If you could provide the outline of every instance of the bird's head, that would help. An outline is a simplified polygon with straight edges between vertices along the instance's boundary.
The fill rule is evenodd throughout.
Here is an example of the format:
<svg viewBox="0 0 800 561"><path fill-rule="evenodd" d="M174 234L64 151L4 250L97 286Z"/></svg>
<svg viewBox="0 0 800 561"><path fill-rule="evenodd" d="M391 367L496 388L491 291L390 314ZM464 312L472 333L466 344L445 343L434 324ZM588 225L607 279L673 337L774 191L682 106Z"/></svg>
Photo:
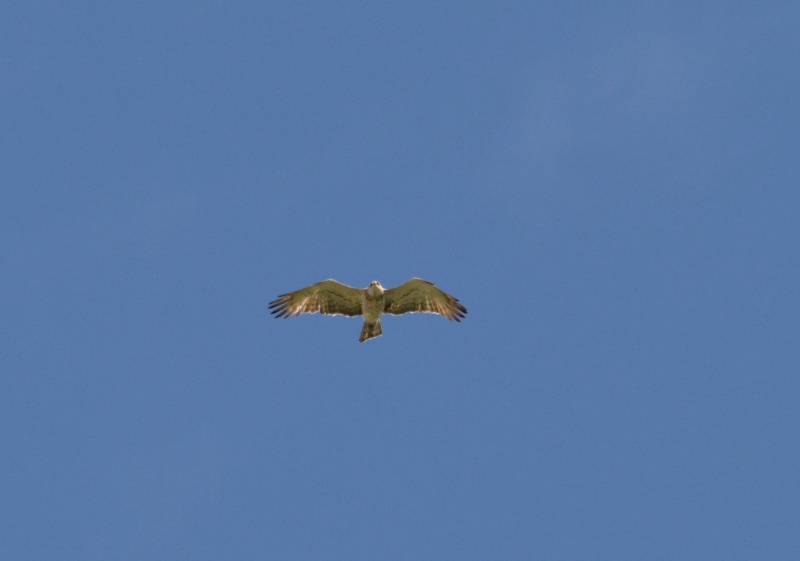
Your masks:
<svg viewBox="0 0 800 561"><path fill-rule="evenodd" d="M367 289L371 292L383 292L383 289L384 290L379 281L372 281Z"/></svg>

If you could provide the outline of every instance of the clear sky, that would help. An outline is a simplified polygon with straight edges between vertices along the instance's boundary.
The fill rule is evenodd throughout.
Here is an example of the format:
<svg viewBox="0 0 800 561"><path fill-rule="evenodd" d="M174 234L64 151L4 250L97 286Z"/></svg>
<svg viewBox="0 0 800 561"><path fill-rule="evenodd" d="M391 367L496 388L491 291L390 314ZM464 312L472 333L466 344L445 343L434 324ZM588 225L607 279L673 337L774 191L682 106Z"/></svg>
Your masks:
<svg viewBox="0 0 800 561"><path fill-rule="evenodd" d="M69 2L13 0L0 4L0 558L6 560L275 560L800 559L800 2ZM330 277L359 288L376 279L389 288L414 277L428 278L470 309L461 325L427 313L383 319L384 336L359 345L360 319L311 316L275 321L266 306L275 296Z"/></svg>

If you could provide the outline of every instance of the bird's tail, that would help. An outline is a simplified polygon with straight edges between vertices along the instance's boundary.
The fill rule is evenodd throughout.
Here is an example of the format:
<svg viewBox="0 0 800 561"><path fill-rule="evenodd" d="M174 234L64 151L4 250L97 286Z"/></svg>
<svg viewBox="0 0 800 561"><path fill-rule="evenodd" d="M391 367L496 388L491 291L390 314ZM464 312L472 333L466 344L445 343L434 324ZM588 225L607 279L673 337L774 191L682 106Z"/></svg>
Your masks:
<svg viewBox="0 0 800 561"><path fill-rule="evenodd" d="M358 342L362 343L367 340L372 338L377 337L382 335L382 327L380 321L381 320L377 320L373 322L365 322Z"/></svg>

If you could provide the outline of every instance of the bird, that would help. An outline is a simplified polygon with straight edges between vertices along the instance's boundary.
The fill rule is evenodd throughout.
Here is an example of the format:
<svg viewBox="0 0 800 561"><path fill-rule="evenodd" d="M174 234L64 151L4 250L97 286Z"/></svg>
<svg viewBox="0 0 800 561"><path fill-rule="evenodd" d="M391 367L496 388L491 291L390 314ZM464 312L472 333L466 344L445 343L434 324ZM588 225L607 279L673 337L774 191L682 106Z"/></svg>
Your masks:
<svg viewBox="0 0 800 561"><path fill-rule="evenodd" d="M394 288L384 289L379 281L374 281L365 289L358 289L330 279L309 286L296 291L281 295L270 303L269 307L275 318L287 318L306 313L319 313L327 315L364 316L364 324L359 339L359 343L381 336L382 330L380 319L383 314L400 315L406 313L424 312L440 314L449 320L459 321L466 316L467 310L457 299L442 291L431 282L418 278L412 279Z"/></svg>

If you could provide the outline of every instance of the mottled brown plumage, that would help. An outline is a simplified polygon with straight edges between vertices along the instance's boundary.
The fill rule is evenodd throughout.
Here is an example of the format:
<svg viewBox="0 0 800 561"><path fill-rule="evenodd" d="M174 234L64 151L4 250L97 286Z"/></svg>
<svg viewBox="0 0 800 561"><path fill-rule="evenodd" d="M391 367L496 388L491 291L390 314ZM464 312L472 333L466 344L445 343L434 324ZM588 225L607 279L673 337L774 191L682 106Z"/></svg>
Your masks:
<svg viewBox="0 0 800 561"><path fill-rule="evenodd" d="M386 290L384 313L395 315L407 313L423 312L440 314L450 320L460 321L467 312L466 308L455 298L445 293L430 282L415 278L395 288Z"/></svg>
<svg viewBox="0 0 800 561"><path fill-rule="evenodd" d="M281 295L269 305L276 318L282 317L286 318L306 313L314 313L318 312L328 315L336 315L357 316L362 315L361 296L362 290L351 287L329 279L291 293Z"/></svg>
<svg viewBox="0 0 800 561"><path fill-rule="evenodd" d="M282 295L270 303L269 307L275 316L286 318L306 313L320 313L330 315L365 316L365 323L359 341L364 341L382 334L380 318L383 313L395 315L418 312L437 313L450 320L460 321L467 312L466 308L455 298L443 292L430 282L418 278L414 278L396 288L384 290L378 281L373 281L367 289L357 289L330 279L290 293Z"/></svg>

